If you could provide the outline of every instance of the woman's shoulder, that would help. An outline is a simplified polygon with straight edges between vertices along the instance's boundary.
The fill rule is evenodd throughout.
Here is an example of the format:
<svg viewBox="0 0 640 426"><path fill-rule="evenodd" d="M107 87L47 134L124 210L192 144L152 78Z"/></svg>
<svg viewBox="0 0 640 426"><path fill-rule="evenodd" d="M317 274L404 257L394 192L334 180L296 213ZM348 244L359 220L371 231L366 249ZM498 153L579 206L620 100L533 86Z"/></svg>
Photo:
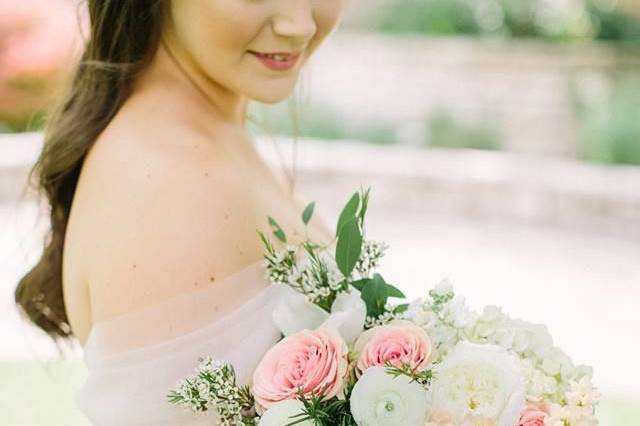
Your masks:
<svg viewBox="0 0 640 426"><path fill-rule="evenodd" d="M69 239L68 264L77 263L88 289L93 322L111 318L163 299L210 284L214 280L252 263L262 256L254 226L258 210L251 195L244 191L241 173L232 167L222 151L201 133L181 126L164 125L147 121L145 126L137 126L133 123L115 121L97 140L85 160L74 199L67 235ZM218 137L236 137L233 133L221 128Z"/></svg>
<svg viewBox="0 0 640 426"><path fill-rule="evenodd" d="M206 129L202 128L197 119L191 119L179 105L167 105L147 100L134 99L124 104L102 133L97 138L88 154L85 162L93 170L102 170L101 166L111 168L115 163L132 167L137 170L146 163L152 166L158 163L164 167L168 162L176 164L185 163L189 166L194 164L224 166L224 147L234 139L240 138L240 133L233 127L219 120L212 120Z"/></svg>

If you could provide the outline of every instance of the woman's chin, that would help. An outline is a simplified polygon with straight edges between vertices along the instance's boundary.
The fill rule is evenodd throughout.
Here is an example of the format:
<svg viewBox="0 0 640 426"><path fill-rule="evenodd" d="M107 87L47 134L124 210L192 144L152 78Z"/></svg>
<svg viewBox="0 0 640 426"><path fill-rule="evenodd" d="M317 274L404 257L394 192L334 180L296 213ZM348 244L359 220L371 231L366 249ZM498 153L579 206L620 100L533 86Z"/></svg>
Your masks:
<svg viewBox="0 0 640 426"><path fill-rule="evenodd" d="M268 88L262 88L262 90L256 91L248 95L249 98L255 101L265 104L276 104L286 100L288 98L293 94L295 87L296 86L292 86L281 89L273 88L272 90L268 90Z"/></svg>

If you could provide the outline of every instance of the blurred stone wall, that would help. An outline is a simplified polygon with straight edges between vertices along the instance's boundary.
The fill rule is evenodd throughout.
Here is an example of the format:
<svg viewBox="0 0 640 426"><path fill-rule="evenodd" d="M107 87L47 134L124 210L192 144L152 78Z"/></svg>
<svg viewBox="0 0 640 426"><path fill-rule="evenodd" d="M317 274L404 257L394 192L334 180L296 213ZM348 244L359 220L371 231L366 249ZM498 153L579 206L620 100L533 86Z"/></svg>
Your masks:
<svg viewBox="0 0 640 426"><path fill-rule="evenodd" d="M309 97L311 102L324 104L339 112L345 126L356 125L360 122L387 121L407 129L406 134L417 141L425 134L426 118L442 109L461 120L495 124L500 131L504 148L512 152L570 157L576 156L579 133L575 107L576 92L586 91L595 96L605 96L614 80L628 76L640 76L640 50L599 42L584 44L547 43L535 40L504 41L472 38L446 38L409 35L391 36L364 32L340 31L312 59Z"/></svg>

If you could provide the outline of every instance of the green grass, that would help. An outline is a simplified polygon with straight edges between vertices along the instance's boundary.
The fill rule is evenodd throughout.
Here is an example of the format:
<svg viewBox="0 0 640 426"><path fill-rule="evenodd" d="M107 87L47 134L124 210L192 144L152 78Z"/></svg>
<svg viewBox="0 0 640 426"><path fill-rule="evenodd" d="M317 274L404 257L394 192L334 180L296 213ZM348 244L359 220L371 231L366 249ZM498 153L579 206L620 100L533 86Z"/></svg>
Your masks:
<svg viewBox="0 0 640 426"><path fill-rule="evenodd" d="M86 378L86 369L80 360L47 363L25 360L0 361L0 426L89 426L89 421L74 407L73 394ZM634 402L622 399L605 399L598 408L598 415L601 426L627 426L640 424L640 401Z"/></svg>

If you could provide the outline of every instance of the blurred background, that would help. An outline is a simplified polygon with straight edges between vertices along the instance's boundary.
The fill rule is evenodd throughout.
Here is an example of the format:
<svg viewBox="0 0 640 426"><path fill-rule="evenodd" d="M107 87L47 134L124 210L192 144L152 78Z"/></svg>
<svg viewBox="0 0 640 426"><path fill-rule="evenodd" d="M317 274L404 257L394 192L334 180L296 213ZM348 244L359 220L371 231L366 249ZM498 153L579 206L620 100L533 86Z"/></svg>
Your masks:
<svg viewBox="0 0 640 426"><path fill-rule="evenodd" d="M351 194L361 186L372 188L367 230L369 238L387 241L390 247L381 268L382 275L416 298L441 279L448 276L474 309L496 303L512 316L547 325L557 343L577 362L594 366L596 383L604 395L598 413L603 426L640 425L640 134L640 0L351 0L341 26L311 60L292 99L273 106L251 104L251 111L264 125L250 127L260 152L274 168L295 158L300 199L317 202L317 213L331 223ZM74 406L73 393L85 378L81 347L71 344L57 349L44 335L21 320L13 304L13 291L18 280L38 258L48 229L47 206L25 187L27 173L40 150L44 117L61 94L70 69L81 48L86 16L75 0L1 0L0 15L0 425L88 425ZM297 151L291 138L298 137Z"/></svg>

